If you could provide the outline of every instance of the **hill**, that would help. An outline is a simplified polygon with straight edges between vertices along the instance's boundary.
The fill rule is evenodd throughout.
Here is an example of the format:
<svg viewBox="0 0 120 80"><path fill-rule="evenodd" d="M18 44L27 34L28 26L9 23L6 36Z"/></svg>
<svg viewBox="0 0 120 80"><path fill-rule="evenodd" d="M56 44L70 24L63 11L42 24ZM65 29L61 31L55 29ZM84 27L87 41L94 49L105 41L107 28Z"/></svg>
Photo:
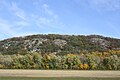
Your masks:
<svg viewBox="0 0 120 80"><path fill-rule="evenodd" d="M91 35L87 36L81 35L64 35L54 34L42 35L38 34L40 35L31 35L23 37L16 37L0 41L0 69L42 69L61 70L120 70L120 39L111 38L109 37L105 37L98 35Z"/></svg>
<svg viewBox="0 0 120 80"><path fill-rule="evenodd" d="M75 53L80 53L82 50L83 52L86 51L90 52L97 51L102 52L108 50L115 50L120 49L120 39L113 38L100 36L101 35L87 35L89 36L81 35L63 35L55 34L51 34L45 35L40 34L36 35L32 35L21 37L16 37L8 39L2 40L0 42L0 53L5 54L25 54L29 52L38 52L43 54L46 53L54 53L58 54Z"/></svg>

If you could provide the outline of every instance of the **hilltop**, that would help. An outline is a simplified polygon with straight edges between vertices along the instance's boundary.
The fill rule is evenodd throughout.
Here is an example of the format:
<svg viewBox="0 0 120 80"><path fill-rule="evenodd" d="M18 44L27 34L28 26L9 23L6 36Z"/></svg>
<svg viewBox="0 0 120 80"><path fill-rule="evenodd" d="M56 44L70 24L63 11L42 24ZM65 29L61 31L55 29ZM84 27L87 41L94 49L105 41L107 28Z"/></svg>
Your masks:
<svg viewBox="0 0 120 80"><path fill-rule="evenodd" d="M90 52L95 51L101 51L99 52L105 51L111 49L109 50L113 50L120 49L120 39L113 38L101 36L99 35L87 35L89 36L81 35L65 35L55 34L51 34L45 35L40 34L36 35L32 35L21 37L16 37L3 40L0 41L0 53L5 54L25 54L29 52L33 52L46 53L54 53L58 54L73 53L80 53L82 51L86 51Z"/></svg>

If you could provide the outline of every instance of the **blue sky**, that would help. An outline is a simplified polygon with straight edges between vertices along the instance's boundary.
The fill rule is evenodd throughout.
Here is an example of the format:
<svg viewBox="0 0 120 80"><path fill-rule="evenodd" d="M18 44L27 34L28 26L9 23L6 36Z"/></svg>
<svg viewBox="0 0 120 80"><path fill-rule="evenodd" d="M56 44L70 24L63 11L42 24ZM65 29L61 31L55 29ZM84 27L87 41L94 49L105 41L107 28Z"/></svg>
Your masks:
<svg viewBox="0 0 120 80"><path fill-rule="evenodd" d="M0 0L0 40L2 40L8 38L19 36L22 36L36 34L73 34L78 35L76 34L83 35L87 35L94 34L112 37L119 38L120 38L120 0Z"/></svg>

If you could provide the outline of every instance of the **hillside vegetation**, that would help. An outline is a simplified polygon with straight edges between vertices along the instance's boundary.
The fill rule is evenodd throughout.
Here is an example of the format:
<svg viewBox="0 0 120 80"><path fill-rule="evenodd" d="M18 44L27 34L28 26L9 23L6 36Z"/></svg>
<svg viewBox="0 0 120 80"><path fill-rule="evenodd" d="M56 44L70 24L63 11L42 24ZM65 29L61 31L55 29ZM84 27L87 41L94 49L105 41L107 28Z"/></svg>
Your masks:
<svg viewBox="0 0 120 80"><path fill-rule="evenodd" d="M84 36L82 35L64 35L51 34L47 35L35 35L23 37L18 37L4 40L0 41L0 68L4 68L21 69L66 69L85 70L120 70L120 39L116 39L97 35Z"/></svg>
<svg viewBox="0 0 120 80"><path fill-rule="evenodd" d="M23 54L29 52L38 52L43 54L46 53L53 53L53 52L57 54L76 53L80 53L82 51L89 51L87 52L97 51L101 52L109 50L108 49L112 50L116 50L120 49L120 39L117 39L106 37L101 36L97 35L83 36L85 35L63 35L53 34L49 34L47 35L34 35L22 37L17 37L4 40L0 41L0 53L5 54Z"/></svg>

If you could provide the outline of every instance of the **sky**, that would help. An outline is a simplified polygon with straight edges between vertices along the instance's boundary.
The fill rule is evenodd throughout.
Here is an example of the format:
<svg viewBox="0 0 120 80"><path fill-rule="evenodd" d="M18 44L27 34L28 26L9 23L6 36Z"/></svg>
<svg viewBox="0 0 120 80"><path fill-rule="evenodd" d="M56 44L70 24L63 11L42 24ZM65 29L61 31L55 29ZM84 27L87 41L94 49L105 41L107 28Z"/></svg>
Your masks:
<svg viewBox="0 0 120 80"><path fill-rule="evenodd" d="M0 40L1 40L13 37L23 36L37 34L59 34L78 35L91 35L93 34L106 36L107 37L120 38L120 0L0 0Z"/></svg>

